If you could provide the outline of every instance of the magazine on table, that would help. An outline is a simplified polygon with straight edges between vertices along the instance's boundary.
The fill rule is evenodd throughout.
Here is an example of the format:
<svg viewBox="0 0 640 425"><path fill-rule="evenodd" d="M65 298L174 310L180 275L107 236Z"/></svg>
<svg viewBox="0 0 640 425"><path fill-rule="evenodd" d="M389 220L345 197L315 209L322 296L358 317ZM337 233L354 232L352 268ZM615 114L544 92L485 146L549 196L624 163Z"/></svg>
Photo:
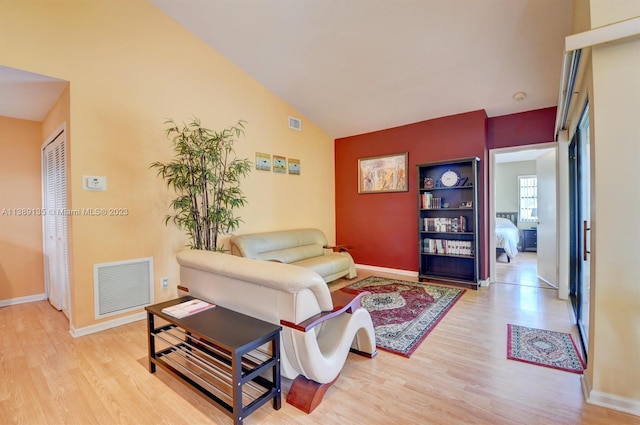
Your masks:
<svg viewBox="0 0 640 425"><path fill-rule="evenodd" d="M206 310L215 307L215 305L202 300L197 299L193 299L173 306L163 308L162 312L168 315L172 316L176 318L181 318Z"/></svg>

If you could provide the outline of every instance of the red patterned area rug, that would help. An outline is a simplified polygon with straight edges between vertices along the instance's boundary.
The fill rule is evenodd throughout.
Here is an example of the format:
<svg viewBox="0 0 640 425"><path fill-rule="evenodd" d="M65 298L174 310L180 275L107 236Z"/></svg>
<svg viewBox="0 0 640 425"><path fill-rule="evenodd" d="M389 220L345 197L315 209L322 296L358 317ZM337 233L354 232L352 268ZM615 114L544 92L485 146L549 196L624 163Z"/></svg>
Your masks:
<svg viewBox="0 0 640 425"><path fill-rule="evenodd" d="M466 290L421 283L372 276L346 287L355 290L372 292L362 298L362 305L370 312L375 330L377 348L407 357L411 355L430 332L439 322Z"/></svg>
<svg viewBox="0 0 640 425"><path fill-rule="evenodd" d="M508 324L508 349L507 358L524 362L581 374L584 370L585 366L584 362L578 353L576 345L571 335L567 333L537 329L510 324Z"/></svg>

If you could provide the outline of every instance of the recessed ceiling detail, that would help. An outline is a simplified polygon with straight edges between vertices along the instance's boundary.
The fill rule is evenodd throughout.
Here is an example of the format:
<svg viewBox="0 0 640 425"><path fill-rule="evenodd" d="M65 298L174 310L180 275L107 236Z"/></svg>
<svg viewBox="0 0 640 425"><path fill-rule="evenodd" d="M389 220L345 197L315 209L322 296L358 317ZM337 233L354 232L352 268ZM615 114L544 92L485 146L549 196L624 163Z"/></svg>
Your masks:
<svg viewBox="0 0 640 425"><path fill-rule="evenodd" d="M43 121L46 115L57 101L62 93L69 83L63 80L5 66L0 66L0 116L36 121Z"/></svg>

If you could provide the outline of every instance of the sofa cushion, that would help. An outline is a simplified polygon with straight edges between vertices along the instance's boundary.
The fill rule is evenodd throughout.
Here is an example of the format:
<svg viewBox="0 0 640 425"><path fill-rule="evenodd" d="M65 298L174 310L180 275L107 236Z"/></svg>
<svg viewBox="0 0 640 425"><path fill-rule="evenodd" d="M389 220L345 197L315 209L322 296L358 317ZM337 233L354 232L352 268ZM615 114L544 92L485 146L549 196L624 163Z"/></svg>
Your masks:
<svg viewBox="0 0 640 425"><path fill-rule="evenodd" d="M232 254L250 258L265 260L278 260L282 262L289 263L295 262L310 257L320 256L324 254L323 246L326 246L328 242L323 232L318 229L295 229L293 230L277 231L233 236L231 240Z"/></svg>
<svg viewBox="0 0 640 425"><path fill-rule="evenodd" d="M252 258L262 260L276 260L280 262L292 264L310 258L323 256L324 250L322 246L317 244L307 245L282 249L261 252L253 256L247 258Z"/></svg>
<svg viewBox="0 0 640 425"><path fill-rule="evenodd" d="M351 258L337 253L331 253L324 256L308 258L292 263L292 264L313 270L322 276L329 276L334 275L343 271L348 270L351 264Z"/></svg>

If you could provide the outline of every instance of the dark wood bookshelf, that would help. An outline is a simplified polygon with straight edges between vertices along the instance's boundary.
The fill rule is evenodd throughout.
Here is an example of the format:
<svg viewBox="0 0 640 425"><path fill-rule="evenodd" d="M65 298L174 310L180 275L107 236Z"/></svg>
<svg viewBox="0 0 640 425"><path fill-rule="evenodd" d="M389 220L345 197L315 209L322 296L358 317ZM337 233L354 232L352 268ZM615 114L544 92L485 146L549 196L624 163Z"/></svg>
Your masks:
<svg viewBox="0 0 640 425"><path fill-rule="evenodd" d="M477 289L480 279L480 260L478 192L477 187L479 172L479 158L474 157L445 161L417 164L418 190L419 281L442 281ZM426 219L430 219L431 225L443 226L448 230L426 230ZM447 182L440 180L447 171L449 176L458 176ZM434 187L424 187L427 178ZM465 226L463 231L457 231L461 226ZM449 226L457 230L449 231ZM429 209L425 205L433 205Z"/></svg>

